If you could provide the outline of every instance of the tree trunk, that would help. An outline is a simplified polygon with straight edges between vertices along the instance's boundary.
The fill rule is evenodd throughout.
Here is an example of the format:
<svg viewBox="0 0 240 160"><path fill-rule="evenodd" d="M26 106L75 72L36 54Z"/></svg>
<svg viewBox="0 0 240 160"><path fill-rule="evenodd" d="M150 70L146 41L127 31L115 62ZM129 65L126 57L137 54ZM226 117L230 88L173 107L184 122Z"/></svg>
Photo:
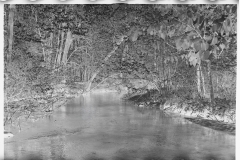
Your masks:
<svg viewBox="0 0 240 160"><path fill-rule="evenodd" d="M169 64L168 69L169 69L168 72L168 88L170 91L172 87L171 84L172 84L171 79L171 66Z"/></svg>
<svg viewBox="0 0 240 160"><path fill-rule="evenodd" d="M200 73L202 85L202 93L203 95L201 96L205 97L206 93L205 86L205 81L203 72L202 67L201 65L200 68Z"/></svg>
<svg viewBox="0 0 240 160"><path fill-rule="evenodd" d="M13 41L13 34L14 18L14 14L15 6L14 4L10 4L9 9L10 7L9 18L8 24L9 28L9 42L8 40L9 44L9 49L8 47L9 53L7 55L7 61L10 62L12 58Z"/></svg>
<svg viewBox="0 0 240 160"><path fill-rule="evenodd" d="M57 39L57 51L55 56L54 65L54 69L56 67L57 63L58 56L59 52L60 38L60 30L58 30Z"/></svg>
<svg viewBox="0 0 240 160"><path fill-rule="evenodd" d="M165 88L166 87L165 82L166 84L165 79L165 64L164 63L165 59L164 55L165 51L165 43L163 44L164 46L163 45L162 59L162 69L163 83L163 88Z"/></svg>
<svg viewBox="0 0 240 160"><path fill-rule="evenodd" d="M201 63L197 64L197 86L198 94L201 95L202 95L201 84Z"/></svg>
<svg viewBox="0 0 240 160"><path fill-rule="evenodd" d="M157 72L158 72L157 61L157 51L155 49L154 54L154 71Z"/></svg>
<svg viewBox="0 0 240 160"><path fill-rule="evenodd" d="M104 65L104 63L102 63L102 65L97 69L96 69L95 73L94 71L91 77L88 81L86 88L86 91L90 91L91 86L93 81L100 72L102 68ZM110 52L108 54L104 59L103 62L106 62L115 52L118 48L118 46L115 46L117 47L113 47L115 48Z"/></svg>
<svg viewBox="0 0 240 160"><path fill-rule="evenodd" d="M211 62L209 59L207 62L208 72L209 80L210 94L210 102L213 107L214 104L214 97L213 86L212 81L211 66Z"/></svg>
<svg viewBox="0 0 240 160"><path fill-rule="evenodd" d="M61 35L61 42L59 51L57 61L58 66L61 62L62 56L62 54L63 44L65 32L62 30Z"/></svg>
<svg viewBox="0 0 240 160"><path fill-rule="evenodd" d="M72 38L72 34L70 30L68 30L66 40L63 54L62 59L63 64L66 64L67 62L67 58L69 50L73 40Z"/></svg>

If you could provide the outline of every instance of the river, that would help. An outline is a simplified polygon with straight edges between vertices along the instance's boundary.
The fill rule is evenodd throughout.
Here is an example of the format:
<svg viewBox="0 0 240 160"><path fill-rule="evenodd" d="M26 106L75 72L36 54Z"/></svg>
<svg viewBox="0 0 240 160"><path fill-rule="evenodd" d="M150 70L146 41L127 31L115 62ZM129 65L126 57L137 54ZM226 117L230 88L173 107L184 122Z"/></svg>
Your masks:
<svg viewBox="0 0 240 160"><path fill-rule="evenodd" d="M122 101L117 93L94 93L85 95L70 101L67 105L55 110L53 114L36 122L27 121L21 124L21 132L11 129L15 136L4 141L4 152L5 158L14 159L42 159L46 160L50 159L61 160L211 160L235 160L235 136L230 135L194 124L178 116L168 115L157 109L148 109L135 107L132 103Z"/></svg>

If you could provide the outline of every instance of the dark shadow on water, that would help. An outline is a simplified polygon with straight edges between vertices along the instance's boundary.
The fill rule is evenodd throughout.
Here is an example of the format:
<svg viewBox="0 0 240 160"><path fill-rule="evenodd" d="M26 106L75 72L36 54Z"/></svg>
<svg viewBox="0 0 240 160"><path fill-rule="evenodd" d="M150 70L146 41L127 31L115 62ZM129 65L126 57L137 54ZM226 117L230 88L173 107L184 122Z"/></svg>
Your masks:
<svg viewBox="0 0 240 160"><path fill-rule="evenodd" d="M174 158L171 160L190 160L190 159L189 155L185 152L181 152L177 154L176 154Z"/></svg>
<svg viewBox="0 0 240 160"><path fill-rule="evenodd" d="M99 157L96 155L90 155L85 158L83 159L86 160L104 160L104 158L100 157Z"/></svg>
<svg viewBox="0 0 240 160"><path fill-rule="evenodd" d="M204 155L203 160L221 160L223 159L219 157L219 156L211 154L205 156ZM232 160L235 160L235 157L232 157Z"/></svg>
<svg viewBox="0 0 240 160"><path fill-rule="evenodd" d="M45 160L45 158L40 157L42 156L33 155L29 155L23 158L20 158L20 160ZM52 160L71 160L71 159L60 157L53 157ZM4 160L16 160L14 159L8 158L4 158Z"/></svg>
<svg viewBox="0 0 240 160"><path fill-rule="evenodd" d="M146 156L148 157L144 157L143 160L166 160L164 158L156 156Z"/></svg>
<svg viewBox="0 0 240 160"><path fill-rule="evenodd" d="M127 153L124 154L120 153L118 154L112 158L110 159L115 160L132 160L136 159L136 157ZM188 154L184 153L178 153L180 154L176 154L174 158L170 160L194 160L194 158L190 158ZM151 155L149 155L145 157L141 160L168 160L164 158L159 156ZM105 160L105 158L99 157L99 156L95 154L92 154L85 157L84 160ZM210 154L203 157L202 160L223 160L220 158L216 155L215 155ZM30 155L26 157L25 156L24 160L45 160L45 159L39 156L34 155ZM71 159L60 157L56 157L51 159L55 160L71 160ZM3 159L6 160L13 160L15 159L8 158ZM232 157L232 160L235 160L235 157ZM19 160L23 160L23 157L22 159ZM138 157L137 159L139 159Z"/></svg>

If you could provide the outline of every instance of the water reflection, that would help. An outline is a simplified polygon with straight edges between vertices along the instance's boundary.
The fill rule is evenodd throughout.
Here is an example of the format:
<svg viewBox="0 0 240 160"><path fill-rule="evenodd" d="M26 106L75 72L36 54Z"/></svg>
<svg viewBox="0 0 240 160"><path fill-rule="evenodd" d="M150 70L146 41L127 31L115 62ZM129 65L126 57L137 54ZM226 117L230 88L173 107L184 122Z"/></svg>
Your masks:
<svg viewBox="0 0 240 160"><path fill-rule="evenodd" d="M234 160L235 138L236 137L229 135L196 125L179 117L168 115L159 110L139 109L130 103L121 101L117 94L109 93L111 94L97 94L85 95L68 103L65 107L59 108L53 115L34 123L30 122L26 122L22 126L22 132L16 134L13 138L5 140L5 156L14 159L28 158L29 155L36 155L36 158L45 159L85 159L89 160L98 159L118 160L122 159L127 160L141 159L146 160L150 159L167 160L179 159L204 160L210 159L229 160Z"/></svg>

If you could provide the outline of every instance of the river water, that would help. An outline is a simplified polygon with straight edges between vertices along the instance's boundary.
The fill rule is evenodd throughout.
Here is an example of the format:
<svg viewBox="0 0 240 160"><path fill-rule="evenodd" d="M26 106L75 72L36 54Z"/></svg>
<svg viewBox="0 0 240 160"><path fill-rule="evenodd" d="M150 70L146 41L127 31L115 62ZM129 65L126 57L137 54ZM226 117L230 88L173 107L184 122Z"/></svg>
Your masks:
<svg viewBox="0 0 240 160"><path fill-rule="evenodd" d="M117 93L94 93L85 95L73 100L66 105L55 111L52 115L35 122L28 121L21 125L22 131L18 132L12 129L15 136L4 141L4 150L5 158L14 159L42 159L46 160L50 159L61 160L231 160L235 159L235 136L230 135L194 124L178 116L168 115L157 109L151 109L139 108L128 102L122 101Z"/></svg>

